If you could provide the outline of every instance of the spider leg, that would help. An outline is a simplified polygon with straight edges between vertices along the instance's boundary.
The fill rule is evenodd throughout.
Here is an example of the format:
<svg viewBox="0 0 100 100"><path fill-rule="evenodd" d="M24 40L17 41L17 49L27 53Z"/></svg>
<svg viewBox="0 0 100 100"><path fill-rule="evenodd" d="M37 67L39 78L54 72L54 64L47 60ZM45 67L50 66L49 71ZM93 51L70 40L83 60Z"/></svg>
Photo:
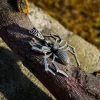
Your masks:
<svg viewBox="0 0 100 100"><path fill-rule="evenodd" d="M62 46L57 49L62 49L66 47L67 46L67 42ZM63 41L63 40L62 39L62 41Z"/></svg>
<svg viewBox="0 0 100 100"><path fill-rule="evenodd" d="M33 50L41 52L39 53L50 52L50 49L45 46L44 46L38 42L35 42L33 45L30 41L29 43L32 47L32 51ZM37 47L39 46L43 48L41 48Z"/></svg>
<svg viewBox="0 0 100 100"><path fill-rule="evenodd" d="M54 39L56 41L55 44L55 46L57 42L61 42L61 39L59 35L56 35L50 34L48 35L42 35L45 37L50 37Z"/></svg>
<svg viewBox="0 0 100 100"><path fill-rule="evenodd" d="M45 54L43 57L44 59L45 71L48 72L52 73L54 76L55 74L49 67L48 63L47 62L47 58L48 58L53 54L51 53L47 55L46 54L47 51L49 51L49 49L43 46L42 49L40 49L34 45L33 45L29 42L32 47L32 50L35 50ZM47 50L46 51L46 49L47 49Z"/></svg>
<svg viewBox="0 0 100 100"><path fill-rule="evenodd" d="M62 39L59 43L59 46L63 41Z"/></svg>
<svg viewBox="0 0 100 100"><path fill-rule="evenodd" d="M30 38L35 42L36 42L36 39L34 38Z"/></svg>
<svg viewBox="0 0 100 100"><path fill-rule="evenodd" d="M48 47L44 46L42 46L42 50L44 54L48 52L52 52L51 51Z"/></svg>
<svg viewBox="0 0 100 100"><path fill-rule="evenodd" d="M28 43L32 46L32 50L38 51L42 53L43 52L41 48L40 50L36 45L34 45L30 42Z"/></svg>
<svg viewBox="0 0 100 100"><path fill-rule="evenodd" d="M51 34L47 35L42 35L45 37L51 37L55 40L57 39Z"/></svg>
<svg viewBox="0 0 100 100"><path fill-rule="evenodd" d="M63 71L58 68L55 62L56 55L53 55L53 59L52 62L56 70L56 72L61 74L67 77L69 76Z"/></svg>
<svg viewBox="0 0 100 100"><path fill-rule="evenodd" d="M48 72L52 73L54 75L56 74L49 68L49 64L47 62L47 58L51 56L50 54L48 57L48 54L47 56L45 52L44 59L45 71Z"/></svg>
<svg viewBox="0 0 100 100"><path fill-rule="evenodd" d="M37 46L41 46L43 45L39 42L36 42L38 41L34 38L31 39L35 42L33 43L39 45Z"/></svg>
<svg viewBox="0 0 100 100"><path fill-rule="evenodd" d="M68 44L67 51L68 51L72 54L73 54L75 59L78 66L80 66L80 65L76 52L74 47ZM72 52L71 49L70 48L72 48Z"/></svg>
<svg viewBox="0 0 100 100"><path fill-rule="evenodd" d="M34 43L33 45L30 41L29 43L32 47L32 50L36 50L37 51L42 52L41 49L38 48L37 46L38 46L42 47L43 45L39 42L37 42L35 38L33 38L31 39L35 42Z"/></svg>

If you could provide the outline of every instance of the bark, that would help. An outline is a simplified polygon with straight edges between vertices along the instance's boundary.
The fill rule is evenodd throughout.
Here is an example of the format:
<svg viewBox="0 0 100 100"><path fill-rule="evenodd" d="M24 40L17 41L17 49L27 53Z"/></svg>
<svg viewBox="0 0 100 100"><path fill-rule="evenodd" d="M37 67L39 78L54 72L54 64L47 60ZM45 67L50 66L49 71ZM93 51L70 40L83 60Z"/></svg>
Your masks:
<svg viewBox="0 0 100 100"><path fill-rule="evenodd" d="M2 38L13 51L20 56L23 63L36 77L40 80L55 97L59 100L99 100L100 98L100 80L99 80L95 77L94 76L83 71L83 70L70 64L69 64L65 67L69 70L65 72L67 73L69 77L67 78L63 76L56 73L56 75L55 76L50 73L45 72L44 70L43 57L39 54L31 50L31 48L28 42L30 41L32 36L30 35L28 31L34 27L26 15L7 9L4 9L0 11L0 35ZM66 71L62 68L66 66L64 66L59 63L57 63L58 67L63 70ZM51 64L51 59L48 59L49 64L50 63L52 69L53 67Z"/></svg>

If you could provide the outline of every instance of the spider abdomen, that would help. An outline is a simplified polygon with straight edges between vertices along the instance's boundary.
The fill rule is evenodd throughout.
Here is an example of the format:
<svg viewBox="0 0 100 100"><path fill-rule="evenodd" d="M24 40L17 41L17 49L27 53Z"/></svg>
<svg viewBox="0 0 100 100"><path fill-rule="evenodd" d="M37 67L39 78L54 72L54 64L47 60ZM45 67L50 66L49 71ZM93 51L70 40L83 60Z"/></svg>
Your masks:
<svg viewBox="0 0 100 100"><path fill-rule="evenodd" d="M69 59L68 55L65 51L58 49L55 54L58 58L58 59L63 65L67 65L69 63Z"/></svg>

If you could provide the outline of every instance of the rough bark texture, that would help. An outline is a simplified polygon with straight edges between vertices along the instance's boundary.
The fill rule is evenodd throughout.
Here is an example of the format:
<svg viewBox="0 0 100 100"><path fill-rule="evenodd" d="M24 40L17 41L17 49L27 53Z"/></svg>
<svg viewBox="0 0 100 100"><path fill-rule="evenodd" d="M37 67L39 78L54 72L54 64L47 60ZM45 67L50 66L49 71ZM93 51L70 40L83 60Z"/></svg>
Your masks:
<svg viewBox="0 0 100 100"><path fill-rule="evenodd" d="M21 59L24 65L40 80L48 89L57 99L62 100L99 100L100 98L100 80L99 80L92 75L86 73L79 68L76 68L70 64L65 67L68 67L68 71L67 71L69 78L67 78L63 76L57 74L54 76L50 73L45 72L44 69L43 59L42 56L32 51L30 45L27 43L31 40L31 36L28 33L29 30L34 27L27 16L27 15L22 14L17 12L12 11L11 9L3 8L4 6L4 4L0 11L0 35L3 39L13 51L22 57L22 59ZM57 65L58 65L60 69L63 69L64 66L58 63ZM6 5L8 6L9 5L6 1ZM51 60L52 59L49 59L49 64ZM1 4L3 4L2 2Z"/></svg>

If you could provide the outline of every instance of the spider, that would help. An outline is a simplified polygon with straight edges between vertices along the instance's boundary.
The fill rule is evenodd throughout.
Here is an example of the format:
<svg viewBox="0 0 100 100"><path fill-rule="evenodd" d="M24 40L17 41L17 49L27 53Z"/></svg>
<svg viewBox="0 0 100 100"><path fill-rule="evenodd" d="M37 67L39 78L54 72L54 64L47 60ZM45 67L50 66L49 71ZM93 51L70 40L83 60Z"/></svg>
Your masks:
<svg viewBox="0 0 100 100"><path fill-rule="evenodd" d="M34 28L30 31L28 32L30 33L36 37L34 38L31 39L34 40L34 44L33 45L30 41L29 43L32 47L32 51L33 50L43 53L43 57L44 61L45 71L48 72L53 73L51 74L55 75L55 73L51 68L50 70L49 65L47 61L47 58L50 58L51 56L53 57L51 63L52 61L52 63L54 67L56 72L67 77L69 76L64 72L65 71L60 70L56 64L55 58L56 59L58 59L63 65L67 65L69 63L69 59L68 54L64 51L69 51L70 53L74 55L77 65L80 66L80 63L79 63L77 55L74 47L73 47L66 42L63 46L59 46L63 43L63 41L60 37L59 35L51 35L53 34L45 35L44 36L35 28ZM44 38L45 37L49 37L54 39L55 41L55 43L51 42L51 41ZM35 38L36 38L38 39L36 40ZM65 48L67 49L64 49Z"/></svg>

